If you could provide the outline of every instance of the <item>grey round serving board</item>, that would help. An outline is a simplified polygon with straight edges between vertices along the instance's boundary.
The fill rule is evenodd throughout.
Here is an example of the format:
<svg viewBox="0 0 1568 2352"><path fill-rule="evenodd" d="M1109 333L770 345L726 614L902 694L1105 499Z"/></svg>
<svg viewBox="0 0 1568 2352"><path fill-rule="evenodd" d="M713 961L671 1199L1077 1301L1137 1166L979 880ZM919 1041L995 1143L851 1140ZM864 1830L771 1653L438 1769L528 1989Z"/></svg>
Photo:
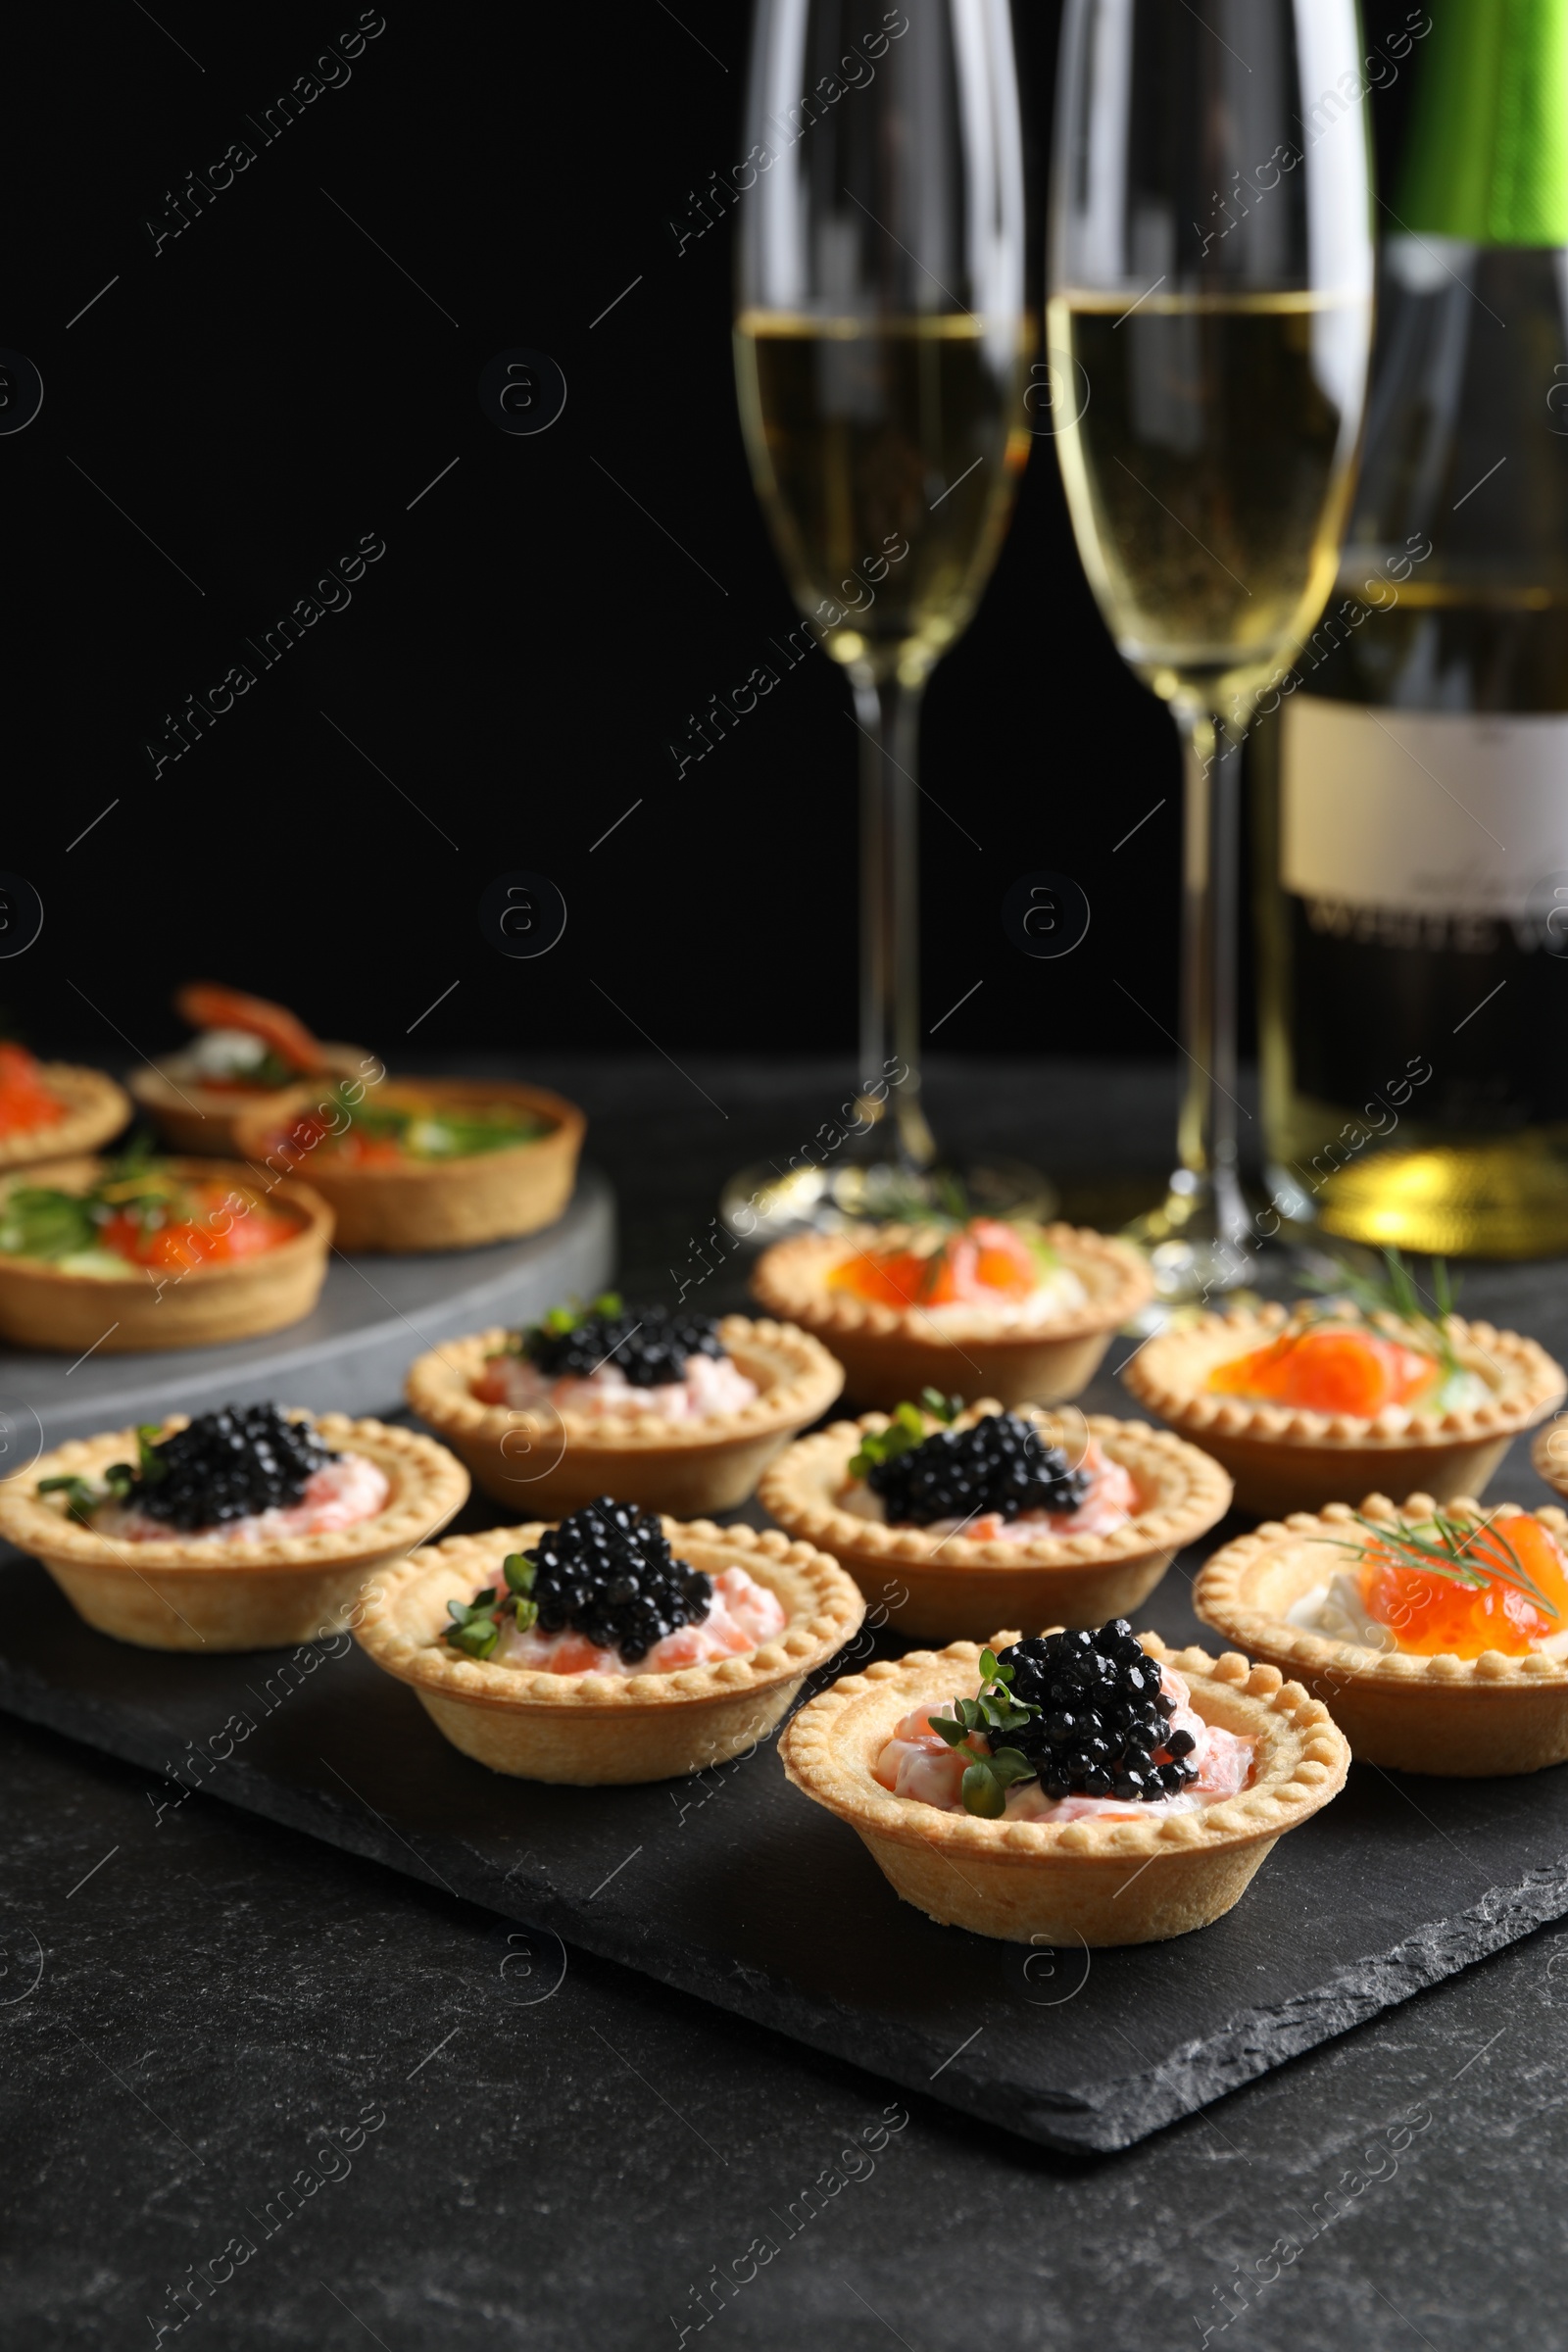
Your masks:
<svg viewBox="0 0 1568 2352"><path fill-rule="evenodd" d="M0 1349L0 1476L23 1470L40 1452L65 1441L181 1411L267 1400L358 1414L391 1408L401 1400L404 1372L414 1356L440 1342L496 1323L516 1324L574 1295L587 1298L605 1288L613 1271L615 1241L614 1194L603 1175L584 1168L566 1212L549 1229L524 1239L469 1250L414 1256L348 1256L333 1250L321 1298L310 1317L277 1333L221 1347L117 1355L92 1354L72 1364L65 1356Z"/></svg>

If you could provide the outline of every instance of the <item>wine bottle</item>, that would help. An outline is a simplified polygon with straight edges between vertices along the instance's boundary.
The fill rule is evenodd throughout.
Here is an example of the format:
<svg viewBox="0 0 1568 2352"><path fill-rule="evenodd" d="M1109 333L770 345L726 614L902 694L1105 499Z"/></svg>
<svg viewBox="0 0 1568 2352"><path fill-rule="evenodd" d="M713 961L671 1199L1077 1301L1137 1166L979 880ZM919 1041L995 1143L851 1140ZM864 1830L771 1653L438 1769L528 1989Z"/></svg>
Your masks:
<svg viewBox="0 0 1568 2352"><path fill-rule="evenodd" d="M1281 715L1258 742L1261 1049L1271 1188L1280 1210L1356 1241L1506 1258L1568 1251L1568 0L1449 0L1431 30L1413 106L1405 172L1383 259L1382 305L1365 460L1335 599L1312 640L1260 706Z"/></svg>

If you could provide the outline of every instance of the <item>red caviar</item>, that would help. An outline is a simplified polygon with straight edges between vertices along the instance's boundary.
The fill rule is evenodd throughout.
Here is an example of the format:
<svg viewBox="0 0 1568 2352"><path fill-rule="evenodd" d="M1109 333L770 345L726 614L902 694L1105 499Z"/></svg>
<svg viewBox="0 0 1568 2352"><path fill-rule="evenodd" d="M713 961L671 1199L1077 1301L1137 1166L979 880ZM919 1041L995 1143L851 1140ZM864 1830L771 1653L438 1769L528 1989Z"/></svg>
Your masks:
<svg viewBox="0 0 1568 2352"><path fill-rule="evenodd" d="M1359 1574L1362 1601L1369 1615L1391 1628L1399 1649L1425 1655L1450 1654L1471 1659L1490 1649L1516 1656L1568 1630L1568 1561L1550 1533L1531 1513L1519 1512L1484 1525L1462 1544L1457 1564L1471 1564L1488 1578L1483 1589L1469 1587L1427 1567L1414 1565L1395 1547L1369 1543ZM1521 1589L1521 1570L1557 1615L1552 1617Z"/></svg>
<svg viewBox="0 0 1568 2352"><path fill-rule="evenodd" d="M998 1220L976 1217L931 1251L907 1250L859 1251L833 1270L831 1285L872 1301L900 1308L959 1302L986 1303L1026 1298L1041 1285L1042 1267L1027 1242L1012 1228Z"/></svg>
<svg viewBox="0 0 1568 2352"><path fill-rule="evenodd" d="M24 1135L57 1124L65 1115L67 1105L46 1087L36 1058L24 1048L13 1043L0 1043L0 1136Z"/></svg>
<svg viewBox="0 0 1568 2352"><path fill-rule="evenodd" d="M1265 1348L1214 1367L1206 1384L1211 1393L1240 1396L1318 1412L1373 1418L1387 1407L1411 1403L1439 1385L1443 1367L1433 1358L1377 1334L1344 1329L1322 1329L1284 1334Z"/></svg>

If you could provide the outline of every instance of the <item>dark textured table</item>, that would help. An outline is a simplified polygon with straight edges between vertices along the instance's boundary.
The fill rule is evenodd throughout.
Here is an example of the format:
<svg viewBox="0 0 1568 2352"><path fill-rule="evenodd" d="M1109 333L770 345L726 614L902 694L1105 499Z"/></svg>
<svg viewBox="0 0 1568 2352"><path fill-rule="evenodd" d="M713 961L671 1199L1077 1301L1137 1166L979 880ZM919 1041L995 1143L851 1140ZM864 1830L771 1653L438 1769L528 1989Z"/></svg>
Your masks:
<svg viewBox="0 0 1568 2352"><path fill-rule="evenodd" d="M1552 1927L1114 2158L1061 2159L621 1970L198 1795L160 1820L152 1777L0 1718L8 1796L0 1841L0 2040L3 2044L4 2341L40 2347L140 2346L190 2326L223 2346L651 2346L708 2340L741 2347L1016 2346L1137 2352L1223 2338L1243 2347L1568 2346L1552 2281L1566 2230L1553 2191L1567 2137L1568 1926ZM842 1093L844 1072L687 1062L724 1116L665 1064L534 1069L583 1100L595 1120L594 1155L621 1187L627 1287L664 1289L705 1230L717 1178L741 1159L799 1149ZM938 1071L932 1104L944 1132L1049 1163L1075 1210L1094 1206L1096 1171L1157 1175L1174 1089L1168 1072ZM1465 1304L1568 1345L1568 1268L1473 1270ZM1542 1493L1523 1461L1506 1464L1493 1492L1530 1501ZM724 1267L702 1302L736 1297L737 1268Z"/></svg>

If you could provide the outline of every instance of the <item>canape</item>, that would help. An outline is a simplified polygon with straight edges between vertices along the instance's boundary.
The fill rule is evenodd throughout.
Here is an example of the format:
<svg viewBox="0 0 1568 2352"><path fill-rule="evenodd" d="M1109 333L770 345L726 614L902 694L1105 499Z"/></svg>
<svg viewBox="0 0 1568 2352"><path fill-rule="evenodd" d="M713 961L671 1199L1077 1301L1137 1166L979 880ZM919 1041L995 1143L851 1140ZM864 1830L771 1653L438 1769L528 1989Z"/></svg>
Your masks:
<svg viewBox="0 0 1568 2352"><path fill-rule="evenodd" d="M987 1649L969 1641L870 1665L814 1698L789 1723L780 1750L790 1782L856 1830L899 1896L942 1923L1011 1941L1099 1946L1161 1940L1208 1925L1235 1904L1278 1838L1327 1803L1344 1785L1350 1751L1326 1709L1271 1666L1193 1648L1175 1651L1119 1619L1098 1631L1055 1632L1029 1640L999 1633Z"/></svg>
<svg viewBox="0 0 1568 2352"><path fill-rule="evenodd" d="M1558 1413L1548 1426L1539 1431L1532 1445L1531 1460L1540 1477L1559 1494L1568 1495L1568 1417Z"/></svg>
<svg viewBox="0 0 1568 2352"><path fill-rule="evenodd" d="M609 1294L588 1308L554 1307L537 1326L520 1332L497 1328L439 1347L416 1359L407 1375L407 1401L466 1461L481 1489L496 1500L554 1514L571 1511L606 1492L649 1509L687 1517L734 1507L749 1497L762 1469L785 1444L831 1406L842 1387L843 1372L818 1342L785 1325L734 1315L720 1318L653 1306L626 1308Z"/></svg>
<svg viewBox="0 0 1568 2352"><path fill-rule="evenodd" d="M40 1063L23 1046L0 1041L0 1172L41 1161L95 1150L116 1136L131 1116L131 1105L124 1092L102 1071L64 1063Z"/></svg>
<svg viewBox="0 0 1568 2352"><path fill-rule="evenodd" d="M247 1111L276 1109L303 1078L347 1082L379 1068L374 1059L350 1045L319 1043L288 1008L215 983L192 983L177 992L174 1008L198 1033L190 1045L130 1076L131 1095L167 1146L179 1152L223 1155L236 1152L238 1119Z"/></svg>
<svg viewBox="0 0 1568 2352"><path fill-rule="evenodd" d="M1147 1260L1127 1244L1088 1230L978 1217L965 1222L856 1228L840 1234L796 1236L765 1250L754 1273L753 1292L769 1312L814 1334L845 1367L848 1395L859 1403L890 1408L928 1386L972 1400L985 1395L1008 1403L1057 1403L1078 1395L1096 1371L1114 1332L1153 1295Z"/></svg>
<svg viewBox="0 0 1568 2352"><path fill-rule="evenodd" d="M872 1413L799 1441L766 1471L759 1493L764 1508L791 1535L831 1552L897 1628L929 1639L949 1640L975 1623L1019 1621L1094 1627L1140 1604L1155 1587L1178 1550L1215 1526L1229 1505L1232 1482L1215 1461L1168 1433L1103 1416L1074 1416L1075 1430L1038 1406L1007 1410L987 1398L956 1414L932 1392L922 1407L904 1402L893 1417Z"/></svg>
<svg viewBox="0 0 1568 2352"><path fill-rule="evenodd" d="M357 1639L384 1670L409 1683L441 1734L464 1753L498 1772L540 1781L584 1785L652 1782L724 1762L772 1731L808 1674L833 1656L862 1621L860 1594L833 1560L775 1532L662 1520L605 1495L553 1528L535 1524L446 1540L379 1577L356 1624Z"/></svg>
<svg viewBox="0 0 1568 2352"><path fill-rule="evenodd" d="M1441 1500L1485 1490L1514 1436L1547 1417L1565 1397L1564 1371L1535 1341L1450 1314L1429 1318L1361 1309L1348 1299L1289 1310L1279 1305L1204 1317L1156 1335L1130 1359L1122 1378L1139 1401L1218 1459L1235 1479L1237 1505L1258 1514L1307 1508L1355 1496L1374 1483L1396 1493L1417 1487Z"/></svg>
<svg viewBox="0 0 1568 2352"><path fill-rule="evenodd" d="M237 1123L238 1148L255 1162L306 1175L335 1210L338 1246L349 1251L404 1253L461 1249L529 1234L556 1221L571 1197L585 1122L576 1106L546 1090L508 1082L427 1079L300 1090L270 1111L244 1114Z"/></svg>
<svg viewBox="0 0 1568 2352"><path fill-rule="evenodd" d="M290 1325L311 1312L321 1291L332 1233L332 1212L311 1187L289 1179L263 1191L248 1169L206 1160L79 1159L46 1163L0 1181L0 1336L19 1347L76 1354L90 1348L110 1353L209 1345L255 1336Z"/></svg>
<svg viewBox="0 0 1568 2352"><path fill-rule="evenodd" d="M124 1642L164 1650L248 1650L334 1635L369 1575L440 1532L467 1497L468 1479L461 1464L431 1439L373 1420L289 1412L258 1403L68 1443L0 1487L0 1536L41 1562L84 1622Z"/></svg>
<svg viewBox="0 0 1568 2352"><path fill-rule="evenodd" d="M1485 1777L1533 1771L1568 1760L1568 1516L1552 1505L1533 1513L1507 1503L1486 1512L1471 1496L1441 1504L1429 1494L1414 1494L1398 1508L1381 1494L1369 1496L1357 1512L1342 1502L1264 1526L1219 1550L1197 1579L1193 1604L1203 1620L1322 1695L1361 1761L1440 1777Z"/></svg>

